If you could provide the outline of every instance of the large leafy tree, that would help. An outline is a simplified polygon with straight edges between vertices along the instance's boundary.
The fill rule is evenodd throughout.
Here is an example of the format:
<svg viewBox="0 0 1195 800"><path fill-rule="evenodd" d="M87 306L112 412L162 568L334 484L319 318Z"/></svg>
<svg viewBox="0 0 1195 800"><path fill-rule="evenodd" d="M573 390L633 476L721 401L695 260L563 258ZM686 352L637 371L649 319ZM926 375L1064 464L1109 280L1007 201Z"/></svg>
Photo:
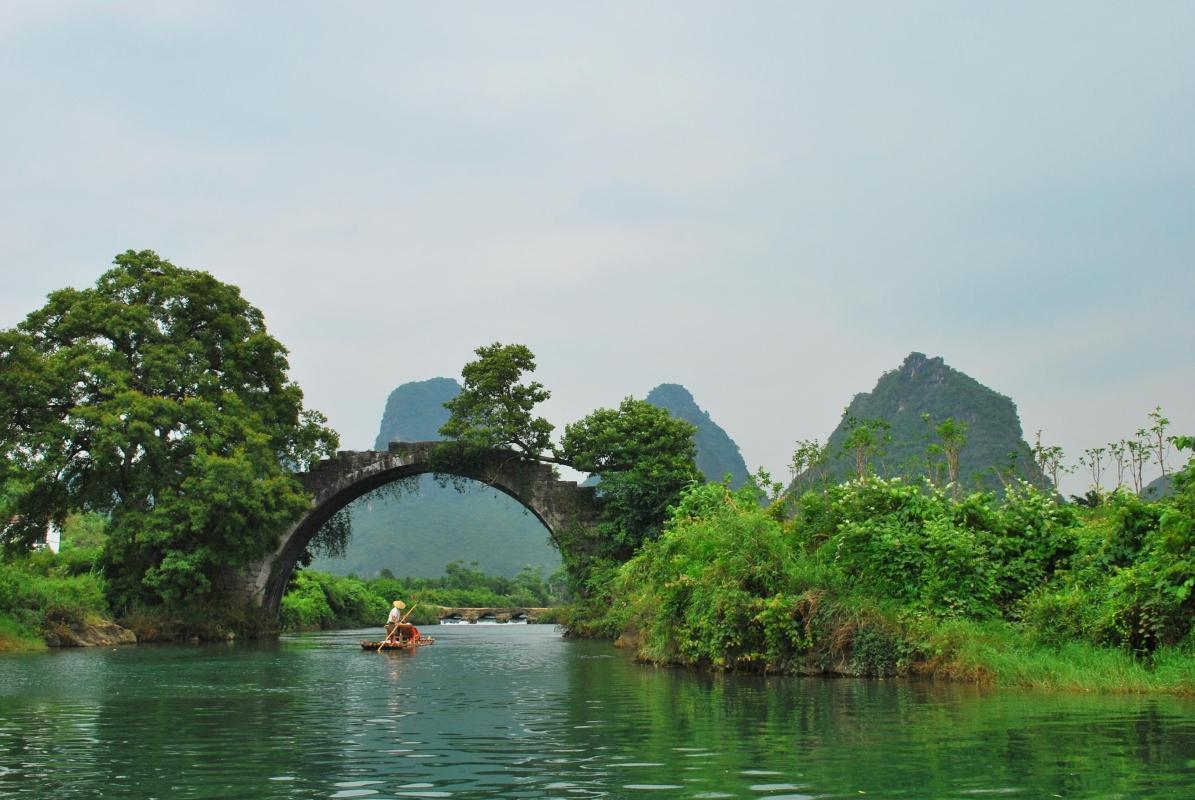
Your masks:
<svg viewBox="0 0 1195 800"><path fill-rule="evenodd" d="M457 396L444 404L450 413L450 418L440 429L441 435L471 447L492 448L510 448L527 457L538 458L550 447L553 427L545 418L533 416L534 406L550 397L550 392L537 381L522 382L523 374L535 371L534 354L524 345L495 343L475 349L477 360L467 363L462 371L463 387Z"/></svg>
<svg viewBox="0 0 1195 800"><path fill-rule="evenodd" d="M603 505L602 541L606 556L625 561L645 539L657 536L670 507L687 484L702 480L695 463L694 426L645 401L628 398L616 409L599 409L582 420L567 426L559 448L551 448L552 425L545 419L534 415L534 407L551 395L540 383L524 379L535 367L535 357L525 345L496 343L476 349L477 358L462 369L463 390L445 405L451 416L440 432L450 440L437 456L446 470L470 458L477 450L505 449L523 458L564 465L600 476Z"/></svg>
<svg viewBox="0 0 1195 800"><path fill-rule="evenodd" d="M51 522L61 523L70 511L96 511L110 518L104 563L118 607L138 602L170 602L207 592L220 572L257 558L273 546L281 528L301 515L309 501L289 472L335 450L337 438L320 413L303 410L301 389L287 378L287 350L266 331L262 313L243 298L239 290L204 272L179 268L149 251L125 252L90 290L60 289L14 329L0 332L0 454L6 471L20 478L9 482L8 513L0 522L0 537L9 549L30 545Z"/></svg>
<svg viewBox="0 0 1195 800"><path fill-rule="evenodd" d="M600 475L603 501L603 534L611 549L610 555L621 560L630 557L643 541L658 535L671 505L686 486L703 480L696 466L695 426L645 401L628 397L615 409L598 409L585 418L566 427L557 456L578 470Z"/></svg>

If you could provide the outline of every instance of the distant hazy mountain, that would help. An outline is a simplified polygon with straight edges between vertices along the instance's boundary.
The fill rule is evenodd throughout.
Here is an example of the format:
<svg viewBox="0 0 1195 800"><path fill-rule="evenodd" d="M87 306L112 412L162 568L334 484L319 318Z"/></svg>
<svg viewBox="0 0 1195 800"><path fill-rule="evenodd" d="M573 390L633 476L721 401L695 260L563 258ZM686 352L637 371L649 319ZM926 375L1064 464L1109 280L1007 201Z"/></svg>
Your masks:
<svg viewBox="0 0 1195 800"><path fill-rule="evenodd" d="M960 456L960 481L965 486L999 490L1002 485L996 471L1005 471L1012 462L1018 475L1036 481L1039 475L1023 435L1016 407L1012 400L987 387L965 374L946 365L940 357L933 358L914 352L896 369L883 374L872 391L855 396L829 440L831 480L840 481L854 476L854 456L843 449L849 419L883 419L891 425L892 442L883 458L873 460L872 467L879 475L914 477L927 474L926 452L929 444L938 441L931 428L948 418L968 424L967 439ZM929 426L921 417L929 413Z"/></svg>
<svg viewBox="0 0 1195 800"><path fill-rule="evenodd" d="M442 404L454 398L460 391L460 384L454 379L440 377L427 380L407 383L396 388L388 397L377 438L374 445L375 450L385 450L391 441L425 441L440 440L439 428L448 420L449 413Z"/></svg>
<svg viewBox="0 0 1195 800"><path fill-rule="evenodd" d="M547 577L561 562L545 528L515 500L482 484L469 483L464 493L439 485L432 476L422 476L416 492L396 498L364 499L352 505L353 536L344 558L318 558L312 567L338 574L376 575L384 566L399 576L439 576L449 561L478 562L480 570L513 577L524 565L540 566ZM391 440L418 441L440 440L438 429L449 417L442 404L459 393L460 385L449 377L402 384L389 395L374 448L385 449Z"/></svg>
<svg viewBox="0 0 1195 800"><path fill-rule="evenodd" d="M687 421L696 426L697 467L709 481L721 481L728 473L731 477L732 485L737 488L746 482L749 472L737 445L731 437L711 419L709 414L698 406L690 392L679 384L666 383L658 386L649 392L645 399L649 403L667 410L673 416Z"/></svg>

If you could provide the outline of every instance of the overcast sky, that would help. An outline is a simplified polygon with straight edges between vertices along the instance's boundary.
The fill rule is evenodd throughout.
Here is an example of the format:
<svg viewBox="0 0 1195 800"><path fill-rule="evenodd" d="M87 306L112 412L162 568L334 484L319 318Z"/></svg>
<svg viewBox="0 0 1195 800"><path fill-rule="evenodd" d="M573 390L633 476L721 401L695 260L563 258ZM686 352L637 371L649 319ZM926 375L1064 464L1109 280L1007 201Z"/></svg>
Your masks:
<svg viewBox="0 0 1195 800"><path fill-rule="evenodd" d="M13 326L57 287L90 285L120 250L145 248L239 286L291 352L292 375L352 449L371 447L388 392L402 382L458 373L476 346L496 341L525 343L539 356L538 378L554 393L544 411L558 426L665 382L681 382L739 444L748 463L783 474L795 440L829 435L846 404L914 350L936 356L1016 401L1027 436L1038 429L1070 454L1132 434L1159 403L1182 433L1195 427L1195 3L433 3L56 3L0 2L0 270L0 327Z"/></svg>

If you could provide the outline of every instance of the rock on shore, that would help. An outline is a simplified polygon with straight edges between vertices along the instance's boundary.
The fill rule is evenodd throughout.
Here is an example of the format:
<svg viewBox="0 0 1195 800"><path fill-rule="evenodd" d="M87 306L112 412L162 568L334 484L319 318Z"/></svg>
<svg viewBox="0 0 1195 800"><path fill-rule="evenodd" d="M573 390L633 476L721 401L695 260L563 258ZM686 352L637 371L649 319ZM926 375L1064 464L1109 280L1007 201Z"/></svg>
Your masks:
<svg viewBox="0 0 1195 800"><path fill-rule="evenodd" d="M109 621L100 621L93 623L83 623L68 625L58 625L45 635L46 644L51 647L71 647L110 646L136 644L137 639L133 631Z"/></svg>

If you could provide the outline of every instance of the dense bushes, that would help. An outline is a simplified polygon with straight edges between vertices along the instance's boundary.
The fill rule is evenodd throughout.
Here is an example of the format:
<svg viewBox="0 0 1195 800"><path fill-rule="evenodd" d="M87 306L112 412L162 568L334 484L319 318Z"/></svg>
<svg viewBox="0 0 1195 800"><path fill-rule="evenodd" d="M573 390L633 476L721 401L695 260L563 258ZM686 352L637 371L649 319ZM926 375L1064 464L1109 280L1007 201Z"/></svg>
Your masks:
<svg viewBox="0 0 1195 800"><path fill-rule="evenodd" d="M831 487L824 495L811 493L802 498L793 528L801 549L835 565L853 588L940 616L1011 617L1019 600L1032 588L1050 578L1075 550L1075 513L1027 485L1011 491L999 503L992 494L976 493L957 503L929 484L915 485L872 478Z"/></svg>
<svg viewBox="0 0 1195 800"><path fill-rule="evenodd" d="M98 550L68 550L60 555L44 549L15 560L0 561L0 649L25 648L40 642L43 633L53 625L82 623L109 615L102 576L93 567Z"/></svg>
<svg viewBox="0 0 1195 800"><path fill-rule="evenodd" d="M692 664L716 668L816 673L828 670L873 675L894 674L908 660L912 650L901 637L896 604L877 598L863 601L858 588L861 583L857 530L844 521L841 532L782 522L782 516L760 505L753 488L732 491L720 483L695 487L683 496L661 538L644 546L619 572L614 581L607 624L624 629L643 658L659 662ZM808 503L809 517L826 522L836 513L821 504ZM830 502L840 507L857 499L844 496ZM884 587L896 595L895 572ZM918 495L908 492L904 497L917 501Z"/></svg>
<svg viewBox="0 0 1195 800"><path fill-rule="evenodd" d="M991 677L995 673L1022 675L1010 653L1021 654L1057 674L1066 673L1065 658L1043 655L1051 647L1124 675L1134 659L1163 664L1195 691L1195 675L1173 665L1195 663L1195 483L1191 466L1176 478L1176 496L1151 505L1118 492L1094 509L1076 509L1025 485L999 498L984 492L956 501L931 486L868 478L803 496L789 515L760 506L752 489L734 492L719 484L694 487L681 497L660 539L646 543L628 563L606 571L588 605L574 611L574 625L583 632L622 632L647 660L721 668L884 675L916 670ZM1135 672L1136 686L1150 683Z"/></svg>
<svg viewBox="0 0 1195 800"><path fill-rule="evenodd" d="M1138 654L1151 654L1160 647L1191 641L1195 612L1195 506L1192 497L1194 487L1188 481L1169 502L1148 505L1132 495L1116 492L1093 512L1079 539L1080 547L1071 570L1059 580L1040 587L1025 603L1025 620L1042 641L1056 643L1075 638L1127 648Z"/></svg>
<svg viewBox="0 0 1195 800"><path fill-rule="evenodd" d="M373 592L360 579L340 577L314 571L300 571L294 577L280 608L280 625L286 630L312 630L356 627L384 622L391 603Z"/></svg>
<svg viewBox="0 0 1195 800"><path fill-rule="evenodd" d="M0 561L0 649L40 649L46 640L71 641L81 625L91 625L113 619L105 580L97 564L101 551L100 547L83 548L65 544L60 554L43 548L13 560ZM201 599L170 606L135 606L118 615L117 623L134 631L139 642L160 641L183 641L191 639L222 640L238 634L254 636L274 629L274 622L260 610L233 603L206 601Z"/></svg>
<svg viewBox="0 0 1195 800"><path fill-rule="evenodd" d="M712 664L720 667L761 662L774 664L803 643L795 617L797 587L792 584L794 551L785 541L781 525L761 511L753 490L733 492L719 483L696 487L685 494L663 536L645 543L639 552L620 572L614 587L615 612L640 635L643 655L654 660Z"/></svg>
<svg viewBox="0 0 1195 800"><path fill-rule="evenodd" d="M1054 644L1074 640L1117 647L1154 660L1159 649L1175 646L1195 652L1195 458L1173 477L1174 495L1160 502L1149 503L1121 490L1099 498L1101 502L1084 514L1084 524L1077 530L1076 549L1068 570L1035 589L1022 606L1026 627L1041 642ZM1175 437L1180 448L1190 450L1195 443L1190 437Z"/></svg>

